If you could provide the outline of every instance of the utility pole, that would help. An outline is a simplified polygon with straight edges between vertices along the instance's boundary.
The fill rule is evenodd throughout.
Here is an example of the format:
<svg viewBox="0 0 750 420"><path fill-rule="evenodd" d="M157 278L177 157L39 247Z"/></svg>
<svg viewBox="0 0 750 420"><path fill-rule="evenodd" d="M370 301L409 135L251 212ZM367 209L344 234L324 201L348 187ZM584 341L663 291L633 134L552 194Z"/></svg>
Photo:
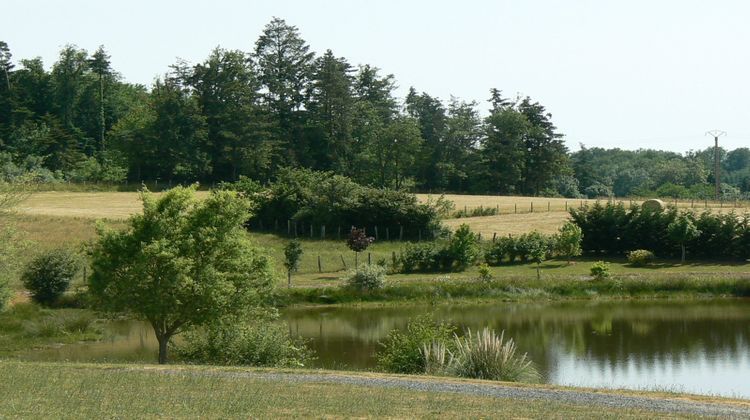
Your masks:
<svg viewBox="0 0 750 420"><path fill-rule="evenodd" d="M714 155L714 167L715 189L715 198L718 202L720 199L721 190L720 175L720 162L718 142L718 137L726 135L726 132L719 130L713 130L708 132L705 134L714 137L715 142Z"/></svg>

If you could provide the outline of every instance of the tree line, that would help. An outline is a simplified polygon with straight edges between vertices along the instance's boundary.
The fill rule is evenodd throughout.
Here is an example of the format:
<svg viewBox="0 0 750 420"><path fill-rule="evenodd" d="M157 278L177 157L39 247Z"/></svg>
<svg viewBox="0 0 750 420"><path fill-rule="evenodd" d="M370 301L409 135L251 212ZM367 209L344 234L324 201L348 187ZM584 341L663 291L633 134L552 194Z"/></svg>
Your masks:
<svg viewBox="0 0 750 420"><path fill-rule="evenodd" d="M0 176L7 181L31 174L40 182L87 182L159 181L175 183L233 181L243 176L262 182L272 181L283 168L297 167L334 172L369 186L432 191L562 196L645 195L663 193L696 196L708 191L713 177L706 151L682 155L668 152L586 149L570 153L545 106L528 97L507 98L497 88L490 89L488 107L453 97L446 101L411 87L405 98L396 97L396 78L369 64L355 65L329 50L317 57L295 27L276 17L263 30L250 51L215 49L199 64L178 61L150 87L126 82L113 67L104 46L91 53L70 44L61 50L58 59L48 71L39 57L13 62L10 46L0 40ZM724 165L734 174L725 178L727 193L740 194L750 191L750 149L740 149L723 154Z"/></svg>

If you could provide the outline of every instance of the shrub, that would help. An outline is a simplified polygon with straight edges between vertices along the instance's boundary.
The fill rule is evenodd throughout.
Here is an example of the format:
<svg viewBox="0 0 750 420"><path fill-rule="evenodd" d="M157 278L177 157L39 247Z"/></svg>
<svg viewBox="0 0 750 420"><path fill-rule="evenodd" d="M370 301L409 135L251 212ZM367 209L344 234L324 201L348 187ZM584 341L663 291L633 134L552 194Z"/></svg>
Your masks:
<svg viewBox="0 0 750 420"><path fill-rule="evenodd" d="M610 277L610 264L606 262L602 261L595 261L590 268L590 275L596 280L603 280Z"/></svg>
<svg viewBox="0 0 750 420"><path fill-rule="evenodd" d="M472 232L468 225L462 224L451 237L450 241L447 248L449 254L459 269L463 269L472 264L477 258L480 252L478 236Z"/></svg>
<svg viewBox="0 0 750 420"><path fill-rule="evenodd" d="M399 255L398 262L400 266L400 271L405 273L418 272L426 272L435 271L439 268L438 261L438 251L433 243L411 243L406 245Z"/></svg>
<svg viewBox="0 0 750 420"><path fill-rule="evenodd" d="M31 260L22 273L22 280L24 285L31 293L32 299L38 303L46 305L54 303L68 288L71 281L79 269L80 263L79 259L69 251L64 249L59 249L50 251L44 253Z"/></svg>
<svg viewBox="0 0 750 420"><path fill-rule="evenodd" d="M485 262L478 267L478 275L479 280L483 282L487 282L491 281L493 277L491 273L490 268Z"/></svg>
<svg viewBox="0 0 750 420"><path fill-rule="evenodd" d="M345 280L348 285L359 290L375 290L383 287L386 276L386 268L376 264L375 265L365 264L351 271L350 271Z"/></svg>
<svg viewBox="0 0 750 420"><path fill-rule="evenodd" d="M304 340L298 337L291 337L288 330L282 323L262 322L246 323L238 325L234 323L216 323L203 327L192 329L185 333L183 342L174 348L178 358L186 362L208 364L258 366L277 367L303 367L313 359L313 354Z"/></svg>
<svg viewBox="0 0 750 420"><path fill-rule="evenodd" d="M505 259L512 263L515 258L515 240L511 237L500 237L489 245L489 247L485 253L485 260L487 264L494 266L501 265Z"/></svg>
<svg viewBox="0 0 750 420"><path fill-rule="evenodd" d="M629 263L634 266L645 266L654 261L655 257L652 251L641 249L631 251L627 254L627 258Z"/></svg>
<svg viewBox="0 0 750 420"><path fill-rule="evenodd" d="M288 287L291 287L291 274L297 271L299 267L299 263L303 252L300 242L296 240L291 240L284 248L284 265L287 270Z"/></svg>
<svg viewBox="0 0 750 420"><path fill-rule="evenodd" d="M377 354L377 360L379 368L389 372L400 373L422 373L426 371L426 366L422 350L423 345L435 342L441 342L448 343L456 328L449 324L435 321L430 315L423 315L409 321L407 325L405 331L393 330L389 333L385 341L381 343L381 349Z"/></svg>
<svg viewBox="0 0 750 420"><path fill-rule="evenodd" d="M539 380L539 375L526 354L516 355L517 349L515 342L511 339L504 340L504 330L499 336L492 330L485 328L480 332L474 335L471 330L467 330L466 337L455 337L455 349L452 368L458 376L471 378L507 381L524 381L533 382Z"/></svg>

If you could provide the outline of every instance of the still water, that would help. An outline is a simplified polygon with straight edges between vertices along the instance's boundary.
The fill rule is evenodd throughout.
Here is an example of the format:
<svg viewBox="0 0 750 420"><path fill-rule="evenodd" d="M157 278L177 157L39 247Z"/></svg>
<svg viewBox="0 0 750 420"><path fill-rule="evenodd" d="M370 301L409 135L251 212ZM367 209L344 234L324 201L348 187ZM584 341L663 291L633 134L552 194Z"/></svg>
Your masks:
<svg viewBox="0 0 750 420"><path fill-rule="evenodd" d="M282 315L291 332L308 338L317 354L316 367L343 369L367 369L375 366L375 353L391 329L405 327L410 318L430 312L437 319L449 321L463 329L469 328L473 330L488 326L514 338L521 352L527 352L548 383L579 386L669 390L703 394L750 398L750 300L711 300L704 301L591 302L587 301L530 304L510 303L487 305L385 307L381 308L310 308L286 310ZM135 322L123 322L114 325L112 338L101 342L81 344L30 352L23 357L31 359L87 361L154 361L156 344L149 326Z"/></svg>

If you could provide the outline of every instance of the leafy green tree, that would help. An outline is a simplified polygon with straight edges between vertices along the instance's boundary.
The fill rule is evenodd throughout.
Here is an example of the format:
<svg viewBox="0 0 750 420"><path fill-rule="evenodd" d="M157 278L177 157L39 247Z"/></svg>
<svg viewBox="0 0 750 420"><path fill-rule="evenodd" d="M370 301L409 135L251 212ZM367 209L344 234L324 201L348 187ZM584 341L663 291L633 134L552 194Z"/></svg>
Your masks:
<svg viewBox="0 0 750 420"><path fill-rule="evenodd" d="M80 261L76 256L66 249L57 249L42 253L28 263L23 272L21 278L24 285L31 293L32 299L36 302L44 305L48 305L52 304L59 299L68 288L73 278L80 269Z"/></svg>
<svg viewBox="0 0 750 420"><path fill-rule="evenodd" d="M432 189L437 187L440 173L438 169L441 163L445 161L446 152L445 147L446 125L447 116L445 107L440 100L425 93L418 94L412 86L405 100L407 113L418 122L421 136L423 140L422 153L418 163L420 167L418 176L425 188Z"/></svg>
<svg viewBox="0 0 750 420"><path fill-rule="evenodd" d="M567 150L561 135L556 132L556 128L551 120L551 116L541 104L526 97L518 104L518 111L525 116L531 127L525 135L524 142L526 152L525 159L525 164L523 168L523 193L538 195L556 175L567 172L569 168Z"/></svg>
<svg viewBox="0 0 750 420"><path fill-rule="evenodd" d="M110 57L102 45L98 48L88 61L89 67L93 73L97 76L98 80L99 124L100 135L99 142L100 142L98 150L102 153L106 151L105 134L107 128L105 106L105 86L112 77L113 73L110 62Z"/></svg>
<svg viewBox="0 0 750 420"><path fill-rule="evenodd" d="M670 223L667 228L669 238L680 245L681 251L681 263L685 263L686 253L686 244L691 241L697 238L701 233L697 228L691 218L691 217L684 213L682 213L675 218L675 220Z"/></svg>
<svg viewBox="0 0 750 420"><path fill-rule="evenodd" d="M459 270L462 270L475 262L480 254L480 249L478 235L471 231L470 227L466 224L462 224L453 234L448 245L448 252L453 258Z"/></svg>
<svg viewBox="0 0 750 420"><path fill-rule="evenodd" d="M204 200L196 200L193 188L177 187L157 198L148 192L142 192L143 214L132 215L125 230L109 230L99 227L99 239L91 251L93 273L89 279L89 289L100 308L110 311L128 313L147 320L153 328L159 344L159 363L167 363L167 344L172 337L188 328L207 324L223 317L243 312L262 304L272 288L273 276L268 258L250 244L243 226L249 211L249 203L228 191L216 191Z"/></svg>
<svg viewBox="0 0 750 420"><path fill-rule="evenodd" d="M481 171L481 167L478 150L483 134L483 124L478 112L476 102L464 102L452 97L448 105L443 153L441 160L436 167L437 174L436 181L438 188L456 191L466 191L470 186L468 182L472 175Z"/></svg>
<svg viewBox="0 0 750 420"><path fill-rule="evenodd" d="M284 257L285 255L284 265L287 270L288 287L291 287L291 279L292 273L297 271L299 267L299 263L303 252L301 244L298 240L291 240L284 248Z"/></svg>
<svg viewBox="0 0 750 420"><path fill-rule="evenodd" d="M570 265L571 259L572 257L581 255L582 251L581 244L583 237L582 229L577 225L571 222L567 222L562 226L561 226L555 238L555 245L556 251L562 255L566 256L568 265Z"/></svg>

